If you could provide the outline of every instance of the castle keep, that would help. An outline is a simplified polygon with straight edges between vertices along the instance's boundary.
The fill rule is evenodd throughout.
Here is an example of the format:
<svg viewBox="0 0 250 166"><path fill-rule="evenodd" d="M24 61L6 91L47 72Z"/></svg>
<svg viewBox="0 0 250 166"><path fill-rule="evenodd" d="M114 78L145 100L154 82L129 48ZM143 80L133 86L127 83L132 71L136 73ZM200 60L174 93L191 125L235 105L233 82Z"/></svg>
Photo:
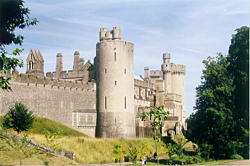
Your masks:
<svg viewBox="0 0 250 166"><path fill-rule="evenodd" d="M23 102L35 115L58 121L68 126L76 129L93 137L114 138L135 138L136 136L143 137L146 135L151 135L151 129L148 123L140 121L140 116L142 112L150 110L149 106L157 106L164 105L166 111L170 113L168 120L164 122L160 132L165 136L170 136L176 134L182 134L186 130L185 119L185 91L184 84L186 69L184 65L177 65L170 62L171 57L169 53L163 53L163 62L161 66L161 70L149 70L148 66L144 68L144 76L134 76L134 44L130 42L121 40L121 32L120 27L115 27L109 31L105 28L100 28L99 41L96 45L96 55L93 65L89 60L85 63L84 59L80 57L80 52L74 51L74 61L73 70L63 71L62 53L56 54L56 68L54 72L47 72L45 78L44 73L44 60L40 51L31 49L27 59L27 69L26 74L19 74L17 70L5 75L12 77L11 84L13 92L9 92L1 90L1 99L0 104L1 116L8 112L15 102Z"/></svg>

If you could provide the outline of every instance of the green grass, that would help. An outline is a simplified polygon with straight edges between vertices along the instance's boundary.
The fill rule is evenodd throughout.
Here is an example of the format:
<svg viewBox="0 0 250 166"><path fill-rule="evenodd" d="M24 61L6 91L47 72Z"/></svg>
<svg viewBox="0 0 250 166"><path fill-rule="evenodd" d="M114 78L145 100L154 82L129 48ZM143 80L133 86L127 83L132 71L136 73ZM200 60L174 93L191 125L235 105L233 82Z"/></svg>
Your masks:
<svg viewBox="0 0 250 166"><path fill-rule="evenodd" d="M215 161L205 162L198 163L199 166L200 165L217 165L229 162L235 161L239 161L239 159L230 159L226 160L219 160ZM197 164L190 164L193 165L197 165Z"/></svg>
<svg viewBox="0 0 250 166"><path fill-rule="evenodd" d="M45 127L48 131L53 132L61 131L60 132L60 134L63 136L80 137L90 137L85 134L82 133L77 130L71 128L56 121L45 118L39 117L35 117L35 122L34 120L33 126L29 131L29 133L36 134L42 134L43 136L43 130Z"/></svg>
<svg viewBox="0 0 250 166"><path fill-rule="evenodd" d="M183 139L183 141L189 141L184 145L184 149L187 150L195 150L194 146L197 147L199 147L194 143L192 142L187 140L185 137L186 136L180 135L174 135L174 140L177 144L178 140L179 139Z"/></svg>
<svg viewBox="0 0 250 166"><path fill-rule="evenodd" d="M128 154L128 148L132 148L136 147L138 149L145 145L149 145L150 149L147 153L148 155L150 151L155 152L155 147L154 140L151 138L122 139L103 139L93 138L86 135L78 131L61 124L61 123L44 118L36 117L32 128L27 132L22 132L28 134L30 139L31 138L38 143L43 144L47 142L43 134L43 129L45 128L51 132L61 131L62 139L55 140L55 144L60 144L59 150L68 151L75 151L75 159L77 163L84 164L100 164L100 161L103 161L103 164L108 163L114 163L113 151L112 149L113 145L119 142L122 144L123 148L127 149L127 156ZM7 158L6 154L9 154L8 161L14 161L15 157L14 152L4 154L1 148L1 143L0 146L1 155ZM158 155L165 155L165 151L160 148L163 144L161 141L158 146ZM44 164L35 156L26 160L34 160L33 163L37 163L40 165ZM0 163L1 164L7 165L20 164L18 163L12 163L6 162L8 163ZM52 163L55 165L68 165L66 164L62 164L58 163ZM15 134L17 133L13 131L8 131ZM8 151L12 151L10 148Z"/></svg>
<svg viewBox="0 0 250 166"><path fill-rule="evenodd" d="M35 154L34 153L32 157L28 158L22 157L21 159L22 165L43 165L43 163L45 160L49 161L49 165L76 165L77 163L65 157L53 154L52 156L46 156L45 152L41 151L37 151L39 152ZM1 138L0 139L0 165L20 165L20 160L17 156L21 154L19 153L18 153L12 148ZM25 150L27 150L31 149L31 147L29 147Z"/></svg>

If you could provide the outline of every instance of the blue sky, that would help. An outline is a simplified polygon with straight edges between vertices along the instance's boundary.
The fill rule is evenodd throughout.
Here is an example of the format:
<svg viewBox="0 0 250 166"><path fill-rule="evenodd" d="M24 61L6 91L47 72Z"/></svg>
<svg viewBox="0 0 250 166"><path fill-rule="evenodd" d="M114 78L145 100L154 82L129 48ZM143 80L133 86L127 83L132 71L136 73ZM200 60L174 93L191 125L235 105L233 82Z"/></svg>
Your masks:
<svg viewBox="0 0 250 166"><path fill-rule="evenodd" d="M202 61L209 56L215 57L218 53L227 54L231 39L231 35L235 33L235 29L245 26L249 26L249 0L144 0L44 0L26 0L25 6L31 10L30 18L37 18L39 21L39 25L16 31L25 37L23 45L24 51L21 55L25 63L25 67L18 70L22 73L26 73L26 58L31 48L40 50L43 55L45 62L45 72L50 72L55 71L56 53L63 53L63 66L64 70L72 70L74 51L80 51L80 57L92 62L96 52L95 48L99 38L99 30L104 27L110 30L115 26L121 26L121 36L122 40L129 41L134 43L134 61L135 75L139 76L144 74L144 67L148 66L150 70L160 70L162 62L162 53L171 53L171 63L186 65L185 88L186 118L193 112L193 107L195 104L195 89L201 82L201 77L203 66Z"/></svg>

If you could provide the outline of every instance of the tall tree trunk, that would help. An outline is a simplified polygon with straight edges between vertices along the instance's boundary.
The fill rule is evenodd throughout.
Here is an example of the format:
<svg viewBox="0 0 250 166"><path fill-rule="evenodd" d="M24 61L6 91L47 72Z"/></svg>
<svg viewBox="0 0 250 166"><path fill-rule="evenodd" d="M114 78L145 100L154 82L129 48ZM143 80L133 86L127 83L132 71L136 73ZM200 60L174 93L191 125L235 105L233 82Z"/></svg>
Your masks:
<svg viewBox="0 0 250 166"><path fill-rule="evenodd" d="M157 148L156 133L156 129L154 134L155 136L155 144L156 148L157 160L157 164L159 165L158 153Z"/></svg>

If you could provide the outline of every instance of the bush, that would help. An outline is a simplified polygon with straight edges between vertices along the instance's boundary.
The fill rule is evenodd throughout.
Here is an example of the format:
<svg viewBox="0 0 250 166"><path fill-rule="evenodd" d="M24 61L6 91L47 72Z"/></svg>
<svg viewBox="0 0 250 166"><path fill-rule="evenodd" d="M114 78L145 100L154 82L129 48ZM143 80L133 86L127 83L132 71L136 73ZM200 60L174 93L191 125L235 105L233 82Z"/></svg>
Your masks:
<svg viewBox="0 0 250 166"><path fill-rule="evenodd" d="M22 131L26 131L30 129L33 125L34 118L36 118L32 115L32 111L28 112L28 110L27 106L23 104L21 102L19 103L15 103L14 107L10 108L10 111L6 113L6 114L3 118L2 123L3 127L8 129L12 128L14 130L19 134Z"/></svg>
<svg viewBox="0 0 250 166"><path fill-rule="evenodd" d="M235 155L231 155L230 158L231 159L242 159L240 160L245 159L243 157L237 154L233 154Z"/></svg>

